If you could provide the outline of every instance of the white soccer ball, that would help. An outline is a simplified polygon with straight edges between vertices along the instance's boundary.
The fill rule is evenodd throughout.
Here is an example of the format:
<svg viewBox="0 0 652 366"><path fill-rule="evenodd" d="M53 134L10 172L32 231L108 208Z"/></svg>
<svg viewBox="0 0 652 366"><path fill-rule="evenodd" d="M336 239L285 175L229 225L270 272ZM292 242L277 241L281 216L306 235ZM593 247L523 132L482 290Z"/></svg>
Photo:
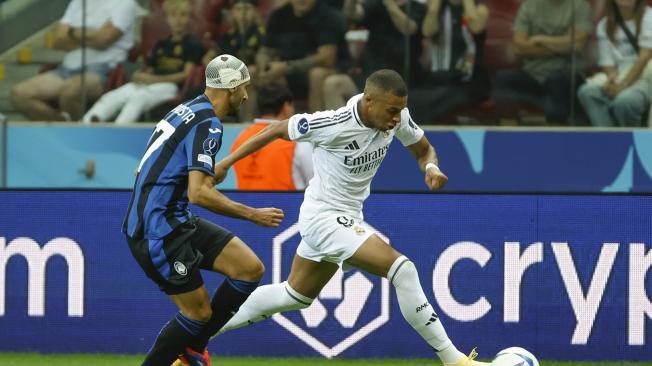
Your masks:
<svg viewBox="0 0 652 366"><path fill-rule="evenodd" d="M494 359L491 364L493 366L539 366L539 362L533 354L526 350L520 347L512 347L499 351Z"/></svg>

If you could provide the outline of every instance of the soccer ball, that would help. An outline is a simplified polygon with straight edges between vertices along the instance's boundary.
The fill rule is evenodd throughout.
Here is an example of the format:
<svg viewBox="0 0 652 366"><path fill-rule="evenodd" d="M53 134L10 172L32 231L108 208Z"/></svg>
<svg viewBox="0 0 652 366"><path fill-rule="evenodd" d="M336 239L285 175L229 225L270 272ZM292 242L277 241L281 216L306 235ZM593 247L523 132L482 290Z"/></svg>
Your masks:
<svg viewBox="0 0 652 366"><path fill-rule="evenodd" d="M518 347L511 347L506 349L499 351L494 359L491 364L493 366L539 366L539 363L535 356L528 351L522 348Z"/></svg>

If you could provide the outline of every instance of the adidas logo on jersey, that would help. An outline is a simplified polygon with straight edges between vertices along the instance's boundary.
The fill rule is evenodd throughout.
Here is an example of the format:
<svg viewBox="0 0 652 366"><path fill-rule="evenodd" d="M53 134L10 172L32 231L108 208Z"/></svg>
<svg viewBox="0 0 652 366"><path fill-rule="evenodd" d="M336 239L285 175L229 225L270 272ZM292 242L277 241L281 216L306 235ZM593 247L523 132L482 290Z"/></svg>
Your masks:
<svg viewBox="0 0 652 366"><path fill-rule="evenodd" d="M344 148L347 150L359 150L360 148L356 140L355 140L349 144Z"/></svg>

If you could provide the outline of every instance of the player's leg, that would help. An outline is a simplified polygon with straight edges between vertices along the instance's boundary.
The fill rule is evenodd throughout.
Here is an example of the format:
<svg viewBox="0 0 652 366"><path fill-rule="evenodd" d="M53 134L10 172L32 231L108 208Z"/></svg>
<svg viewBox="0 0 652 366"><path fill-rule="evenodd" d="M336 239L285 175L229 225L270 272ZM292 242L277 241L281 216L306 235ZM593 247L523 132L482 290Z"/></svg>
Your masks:
<svg viewBox="0 0 652 366"><path fill-rule="evenodd" d="M185 353L187 345L194 343L200 338L206 326L211 318L212 312L206 288L202 285L201 287L192 291L180 294L170 295L170 297L180 310L161 330L154 344L148 353L142 365L152 366L169 365L177 359L178 355Z"/></svg>
<svg viewBox="0 0 652 366"><path fill-rule="evenodd" d="M276 313L292 310L297 310L309 307L322 289L326 285L338 268L337 264L324 261L318 262L295 255L288 280L284 282L262 286L256 289L242 306L235 316L220 330L218 334L252 324L267 318Z"/></svg>
<svg viewBox="0 0 652 366"><path fill-rule="evenodd" d="M203 252L205 256L202 267L222 273L227 277L214 293L209 303L212 310L212 316L208 321L205 330L197 340L188 346L197 352L202 352L207 345L209 338L228 322L257 287L264 272L263 264L253 251L240 239L224 229L220 228L216 225L200 219L197 227L206 229L200 230L203 236L213 232L212 238L206 238L213 241L214 245L210 248L204 248ZM231 235L226 244L220 244L220 236ZM213 230L208 226L214 226L223 232ZM209 267L203 267L206 263L211 263ZM216 255L215 249L221 249Z"/></svg>
<svg viewBox="0 0 652 366"><path fill-rule="evenodd" d="M376 235L371 235L345 263L376 275L386 277L395 288L401 312L406 320L435 351L445 365L479 365L479 364L458 351L449 338L434 309L429 302L423 291L415 265L407 258L386 243Z"/></svg>
<svg viewBox="0 0 652 366"><path fill-rule="evenodd" d="M168 295L180 310L163 328L158 335L143 364L148 365L169 365L182 353L189 344L202 334L204 328L212 315L209 298L200 273L200 266L203 256L191 246L196 227L190 221L176 228L172 233L161 239L139 239L127 238L132 254L147 276L158 284L159 288Z"/></svg>

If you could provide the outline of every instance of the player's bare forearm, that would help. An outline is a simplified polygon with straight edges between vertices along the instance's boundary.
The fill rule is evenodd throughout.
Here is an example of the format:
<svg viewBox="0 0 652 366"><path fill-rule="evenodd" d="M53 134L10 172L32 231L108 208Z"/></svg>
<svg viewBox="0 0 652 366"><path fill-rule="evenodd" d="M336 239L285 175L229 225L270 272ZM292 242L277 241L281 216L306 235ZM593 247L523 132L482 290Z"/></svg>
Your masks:
<svg viewBox="0 0 652 366"><path fill-rule="evenodd" d="M261 226L277 227L282 222L284 215L282 210L275 208L255 208L233 201L217 190L213 186L213 177L210 176L200 171L191 171L189 175L188 194L188 198L190 202L220 215L247 220Z"/></svg>
<svg viewBox="0 0 652 366"><path fill-rule="evenodd" d="M408 148L417 161L420 169L425 172L427 163L438 165L438 160L436 152L433 146L432 146L424 135L417 143L408 146Z"/></svg>
<svg viewBox="0 0 652 366"><path fill-rule="evenodd" d="M213 188L207 188L203 187L201 192L195 200L196 202L191 201L192 203L202 207L220 215L241 219L250 220L253 214L254 209L253 208L231 200L220 192Z"/></svg>
<svg viewBox="0 0 652 366"><path fill-rule="evenodd" d="M447 183L448 177L438 168L438 160L436 152L433 146L432 146L424 135L417 143L408 146L408 148L412 154L417 160L420 168L425 174L425 183L430 190L437 190L443 187Z"/></svg>

